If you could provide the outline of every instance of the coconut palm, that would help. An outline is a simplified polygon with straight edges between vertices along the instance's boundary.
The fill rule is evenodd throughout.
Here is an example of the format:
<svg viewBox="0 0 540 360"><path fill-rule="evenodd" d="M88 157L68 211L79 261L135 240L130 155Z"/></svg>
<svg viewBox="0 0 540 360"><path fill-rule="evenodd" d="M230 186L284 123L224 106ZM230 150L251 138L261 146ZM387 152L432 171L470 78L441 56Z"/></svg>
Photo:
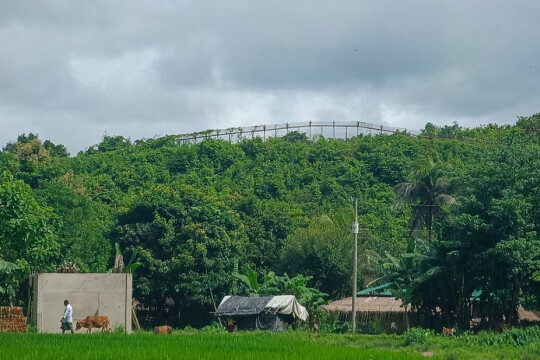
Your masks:
<svg viewBox="0 0 540 360"><path fill-rule="evenodd" d="M414 232L423 228L427 230L429 243L431 243L433 238L432 231L434 219L442 215L443 206L448 206L456 203L456 199L447 193L450 189L451 185L449 180L444 177L444 173L449 167L435 162L430 158L422 162L419 167L408 176L408 182L401 183L396 186L395 190L397 197L395 205L398 208L406 202L415 201L419 202L412 208L411 223L411 231Z"/></svg>

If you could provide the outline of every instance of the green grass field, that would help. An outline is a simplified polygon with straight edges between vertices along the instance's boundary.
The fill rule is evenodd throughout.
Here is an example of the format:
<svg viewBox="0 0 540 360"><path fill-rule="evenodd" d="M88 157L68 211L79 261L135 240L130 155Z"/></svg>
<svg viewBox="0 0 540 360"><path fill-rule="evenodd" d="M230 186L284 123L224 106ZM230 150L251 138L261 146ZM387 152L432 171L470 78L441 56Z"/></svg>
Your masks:
<svg viewBox="0 0 540 360"><path fill-rule="evenodd" d="M400 359L415 359L419 356L381 349L366 349L323 341L305 334L288 333L280 334L265 332L227 334L223 333L176 332L167 336L148 333L130 334L94 334L90 335L52 334L0 334L0 357L4 359L125 359L198 359L218 360L245 359Z"/></svg>
<svg viewBox="0 0 540 360"><path fill-rule="evenodd" d="M540 359L540 343L534 342L525 346L469 345L459 338L447 338L435 337L423 344L413 344L404 346L404 336L376 335L351 335L321 334L315 335L303 332L272 333L268 332L245 332L232 334L217 332L177 331L170 335L156 335L146 332L130 334L75 334L0 334L0 359L7 359L200 359L216 360L247 359L401 359Z"/></svg>

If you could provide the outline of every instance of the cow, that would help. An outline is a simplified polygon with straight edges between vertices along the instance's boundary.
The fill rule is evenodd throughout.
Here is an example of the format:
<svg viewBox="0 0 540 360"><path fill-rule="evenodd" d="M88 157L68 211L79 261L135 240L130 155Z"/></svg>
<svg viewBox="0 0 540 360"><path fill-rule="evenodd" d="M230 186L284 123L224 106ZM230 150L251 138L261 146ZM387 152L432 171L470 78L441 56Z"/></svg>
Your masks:
<svg viewBox="0 0 540 360"><path fill-rule="evenodd" d="M91 328L101 328L101 332L106 332L104 331L111 332L110 325L110 321L108 316L100 316L96 315L94 316L87 316L84 320L77 321L76 326L77 331L83 327L88 328L87 333L91 333Z"/></svg>
<svg viewBox="0 0 540 360"><path fill-rule="evenodd" d="M163 326L158 326L154 327L154 334L171 334L172 332L172 330L171 326L165 325L161 325Z"/></svg>
<svg viewBox="0 0 540 360"><path fill-rule="evenodd" d="M237 332L238 330L238 325L237 325L235 320L231 318L228 318L227 321L227 331L230 332Z"/></svg>
<svg viewBox="0 0 540 360"><path fill-rule="evenodd" d="M449 328L443 327L442 330L442 336L454 336L455 330L454 328Z"/></svg>

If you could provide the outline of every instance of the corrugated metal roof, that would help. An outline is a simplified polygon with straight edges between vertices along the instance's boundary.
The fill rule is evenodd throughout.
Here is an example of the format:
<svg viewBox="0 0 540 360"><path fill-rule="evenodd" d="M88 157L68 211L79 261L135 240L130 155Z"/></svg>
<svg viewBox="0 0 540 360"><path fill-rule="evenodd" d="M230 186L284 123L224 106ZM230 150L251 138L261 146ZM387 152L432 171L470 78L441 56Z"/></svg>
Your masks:
<svg viewBox="0 0 540 360"><path fill-rule="evenodd" d="M357 292L357 296L363 295L384 296L392 296L391 292L388 290L383 291L379 291L379 290L386 289L391 285L393 284L391 283L387 283L374 287L367 288Z"/></svg>

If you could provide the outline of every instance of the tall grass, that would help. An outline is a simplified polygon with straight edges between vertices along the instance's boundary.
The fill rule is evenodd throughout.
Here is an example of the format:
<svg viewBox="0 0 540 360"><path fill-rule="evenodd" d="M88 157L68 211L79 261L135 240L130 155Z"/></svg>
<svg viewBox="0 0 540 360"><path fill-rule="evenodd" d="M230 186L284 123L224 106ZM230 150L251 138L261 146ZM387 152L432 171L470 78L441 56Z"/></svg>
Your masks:
<svg viewBox="0 0 540 360"><path fill-rule="evenodd" d="M106 334L39 334L35 333L19 334L0 334L0 359L74 359L78 360L93 359L159 359L228 360L245 359L262 360L299 359L303 360L320 359L417 359L428 357L434 359L540 359L540 329L535 328L515 329L499 334L484 332L477 335L465 333L455 337L444 337L429 330L415 329L404 335L390 335L312 334L305 332L295 332L277 333L257 331L253 332L225 333L218 331L176 331L171 335L155 335L149 332L135 333L130 335L118 333Z"/></svg>
<svg viewBox="0 0 540 360"><path fill-rule="evenodd" d="M417 355L382 349L366 349L350 346L344 346L321 341L308 335L299 335L292 333L277 334L268 332L240 333L231 334L225 333L176 332L168 336L141 333L128 335L124 334L64 335L52 334L0 334L0 359L63 359L76 360L93 359L190 359L194 360L269 359L356 359L419 359Z"/></svg>

